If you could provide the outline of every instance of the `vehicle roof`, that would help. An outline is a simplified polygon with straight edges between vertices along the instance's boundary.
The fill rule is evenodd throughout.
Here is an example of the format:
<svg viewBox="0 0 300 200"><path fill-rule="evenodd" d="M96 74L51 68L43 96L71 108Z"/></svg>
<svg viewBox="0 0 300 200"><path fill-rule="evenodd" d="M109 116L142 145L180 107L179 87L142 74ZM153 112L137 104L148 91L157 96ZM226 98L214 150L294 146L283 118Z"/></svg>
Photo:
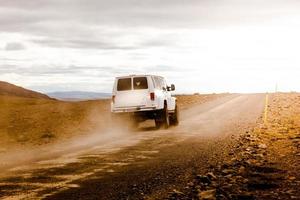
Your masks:
<svg viewBox="0 0 300 200"><path fill-rule="evenodd" d="M122 78L126 78L137 77L141 77L150 76L164 78L164 77L156 75L144 74L134 74L130 75L120 76L116 77L117 79Z"/></svg>

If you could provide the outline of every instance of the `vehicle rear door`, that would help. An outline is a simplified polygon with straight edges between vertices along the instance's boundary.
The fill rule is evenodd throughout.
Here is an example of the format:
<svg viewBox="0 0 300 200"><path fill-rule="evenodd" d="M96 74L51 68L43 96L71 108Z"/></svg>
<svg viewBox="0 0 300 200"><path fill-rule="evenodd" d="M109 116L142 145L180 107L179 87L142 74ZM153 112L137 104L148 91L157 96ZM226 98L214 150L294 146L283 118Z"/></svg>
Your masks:
<svg viewBox="0 0 300 200"><path fill-rule="evenodd" d="M117 81L115 103L115 107L142 107L147 105L149 90L148 81L146 76L137 77L135 76L133 77L123 78L119 78Z"/></svg>

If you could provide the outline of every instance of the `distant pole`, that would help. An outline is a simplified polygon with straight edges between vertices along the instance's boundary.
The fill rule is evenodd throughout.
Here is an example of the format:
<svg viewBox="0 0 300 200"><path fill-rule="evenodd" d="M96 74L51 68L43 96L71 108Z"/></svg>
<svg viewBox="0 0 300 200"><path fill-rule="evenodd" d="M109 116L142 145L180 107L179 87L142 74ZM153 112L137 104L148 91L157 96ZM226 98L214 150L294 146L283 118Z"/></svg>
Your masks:
<svg viewBox="0 0 300 200"><path fill-rule="evenodd" d="M278 91L278 83L276 83L275 88L275 93L279 92Z"/></svg>

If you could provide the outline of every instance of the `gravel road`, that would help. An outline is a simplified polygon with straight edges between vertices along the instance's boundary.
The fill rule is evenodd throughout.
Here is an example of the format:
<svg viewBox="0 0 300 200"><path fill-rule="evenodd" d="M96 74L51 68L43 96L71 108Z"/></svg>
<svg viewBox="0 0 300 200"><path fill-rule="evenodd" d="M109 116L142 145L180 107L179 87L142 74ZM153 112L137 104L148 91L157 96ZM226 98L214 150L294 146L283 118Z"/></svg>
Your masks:
<svg viewBox="0 0 300 200"><path fill-rule="evenodd" d="M131 133L116 129L108 130L106 135L99 137L84 138L69 145L63 145L50 149L32 152L15 156L14 162L2 163L2 171L0 179L0 199L162 199L169 198L171 194L184 188L196 175L208 172L215 166L223 162L239 135L251 129L262 115L264 108L265 94L233 94L181 111L180 120L180 125L166 130L156 130L146 124L137 131Z"/></svg>

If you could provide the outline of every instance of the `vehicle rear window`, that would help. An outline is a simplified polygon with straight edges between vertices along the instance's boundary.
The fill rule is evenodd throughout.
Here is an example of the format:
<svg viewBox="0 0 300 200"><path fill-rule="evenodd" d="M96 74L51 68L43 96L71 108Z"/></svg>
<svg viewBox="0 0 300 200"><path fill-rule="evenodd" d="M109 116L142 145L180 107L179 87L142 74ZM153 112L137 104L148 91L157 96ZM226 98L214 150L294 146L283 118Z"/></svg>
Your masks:
<svg viewBox="0 0 300 200"><path fill-rule="evenodd" d="M117 88L118 92L119 91L131 90L131 78L125 78L123 79L118 79Z"/></svg>
<svg viewBox="0 0 300 200"><path fill-rule="evenodd" d="M148 85L147 78L145 77L136 77L134 78L133 79L133 86L135 90L142 89L148 89Z"/></svg>

